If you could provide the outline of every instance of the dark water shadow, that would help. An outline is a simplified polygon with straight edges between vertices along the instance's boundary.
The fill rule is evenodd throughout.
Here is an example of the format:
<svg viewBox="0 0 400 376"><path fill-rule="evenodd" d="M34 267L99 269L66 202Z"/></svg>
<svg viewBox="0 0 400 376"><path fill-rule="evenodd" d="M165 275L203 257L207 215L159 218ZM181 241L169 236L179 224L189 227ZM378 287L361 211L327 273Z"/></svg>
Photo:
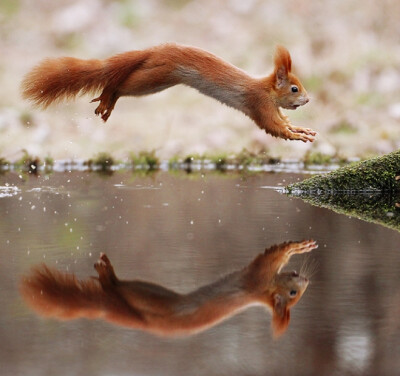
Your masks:
<svg viewBox="0 0 400 376"><path fill-rule="evenodd" d="M400 192L388 193L360 193L356 194L346 193L328 193L320 194L304 192L296 194L289 194L289 196L300 198L306 202L318 207L328 208L335 212L360 219L369 222L381 225L395 230L400 232Z"/></svg>

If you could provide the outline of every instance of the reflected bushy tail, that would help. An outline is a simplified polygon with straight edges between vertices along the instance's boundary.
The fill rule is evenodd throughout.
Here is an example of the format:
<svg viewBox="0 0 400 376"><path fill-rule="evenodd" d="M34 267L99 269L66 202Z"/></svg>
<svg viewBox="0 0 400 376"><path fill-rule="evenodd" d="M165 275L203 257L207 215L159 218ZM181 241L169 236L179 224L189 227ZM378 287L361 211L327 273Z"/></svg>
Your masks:
<svg viewBox="0 0 400 376"><path fill-rule="evenodd" d="M71 319L81 317L97 317L99 314L104 293L99 283L94 279L90 279L82 281L77 279L74 275L57 271L43 264L31 270L30 274L22 279L20 286L20 291L24 299L28 305L40 314L61 319Z"/></svg>

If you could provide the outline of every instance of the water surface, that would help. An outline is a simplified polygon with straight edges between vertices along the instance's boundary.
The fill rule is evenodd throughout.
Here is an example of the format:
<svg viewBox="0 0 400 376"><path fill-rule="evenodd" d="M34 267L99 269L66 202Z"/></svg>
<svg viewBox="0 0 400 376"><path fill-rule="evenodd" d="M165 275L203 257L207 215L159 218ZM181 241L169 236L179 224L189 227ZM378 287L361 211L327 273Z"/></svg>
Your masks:
<svg viewBox="0 0 400 376"><path fill-rule="evenodd" d="M284 375L396 375L400 366L400 281L399 232L309 205L298 199L291 199L271 188L285 185L305 176L280 173L265 173L247 176L232 174L173 174L162 172L148 176L122 172L107 176L83 172L70 172L37 177L10 173L0 176L0 270L2 277L0 288L0 375L255 375L275 374ZM271 315L260 307L251 307L207 331L183 338L161 338L145 332L114 325L101 320L60 321L39 316L27 306L19 294L18 285L30 268L41 263L84 279L94 274L93 265L101 252L107 253L120 277L150 281L184 293L210 283L224 275L244 267L267 247L287 241L298 241L313 238L320 247L307 255L293 256L286 270L300 269L306 259L315 271L308 288L299 303L292 309L289 329L280 339L274 340L270 332Z"/></svg>

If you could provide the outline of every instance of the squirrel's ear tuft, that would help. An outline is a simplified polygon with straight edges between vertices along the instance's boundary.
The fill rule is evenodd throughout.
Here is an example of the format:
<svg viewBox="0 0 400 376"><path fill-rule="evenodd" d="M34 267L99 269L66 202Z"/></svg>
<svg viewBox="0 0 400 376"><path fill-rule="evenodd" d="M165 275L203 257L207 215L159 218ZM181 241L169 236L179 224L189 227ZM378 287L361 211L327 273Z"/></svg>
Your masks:
<svg viewBox="0 0 400 376"><path fill-rule="evenodd" d="M287 330L290 320L290 310L287 306L285 299L281 295L277 294L274 297L274 302L272 322L272 326L273 334L274 338L278 338Z"/></svg>
<svg viewBox="0 0 400 376"><path fill-rule="evenodd" d="M288 50L284 47L280 45L277 45L276 47L274 60L275 68L276 69L280 67L284 67L287 73L291 72L291 67L292 63L290 54Z"/></svg>
<svg viewBox="0 0 400 376"><path fill-rule="evenodd" d="M287 82L288 75L291 70L292 60L291 62L291 57L288 50L284 46L278 45L275 52L274 63L275 67L274 71L276 79L276 84L278 88L285 85Z"/></svg>

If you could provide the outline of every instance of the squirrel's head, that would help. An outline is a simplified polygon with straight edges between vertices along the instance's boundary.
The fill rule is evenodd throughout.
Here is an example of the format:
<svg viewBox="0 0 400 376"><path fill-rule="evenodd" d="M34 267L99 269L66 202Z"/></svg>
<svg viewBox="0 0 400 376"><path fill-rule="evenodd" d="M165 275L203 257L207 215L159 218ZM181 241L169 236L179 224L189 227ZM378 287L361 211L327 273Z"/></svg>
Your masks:
<svg viewBox="0 0 400 376"><path fill-rule="evenodd" d="M297 77L291 73L291 67L292 63L290 53L285 47L278 45L275 52L274 63L275 67L272 75L274 96L275 103L280 107L287 109L295 109L300 106L304 105L310 101L306 91Z"/></svg>
<svg viewBox="0 0 400 376"><path fill-rule="evenodd" d="M299 275L296 271L286 272L275 275L275 283L269 302L272 307L272 328L274 337L278 337L284 333L289 325L290 317L290 308L294 306L301 298L309 283L309 281L306 277Z"/></svg>

